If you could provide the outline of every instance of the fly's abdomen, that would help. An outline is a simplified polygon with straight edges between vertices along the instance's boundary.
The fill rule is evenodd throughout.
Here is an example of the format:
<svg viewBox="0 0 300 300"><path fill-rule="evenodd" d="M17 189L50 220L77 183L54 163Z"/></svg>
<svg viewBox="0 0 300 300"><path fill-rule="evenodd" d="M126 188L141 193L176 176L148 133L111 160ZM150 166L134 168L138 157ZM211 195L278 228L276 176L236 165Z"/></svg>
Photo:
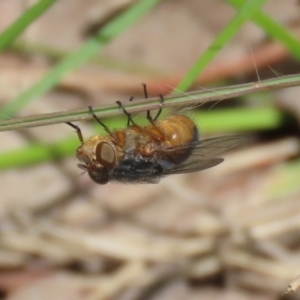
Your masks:
<svg viewBox="0 0 300 300"><path fill-rule="evenodd" d="M189 144L198 141L198 130L195 124L191 119L187 117L182 115L172 116L164 120L157 122L158 127L161 128L165 135L166 142L168 143L170 147L174 147Z"/></svg>
<svg viewBox="0 0 300 300"><path fill-rule="evenodd" d="M187 159L192 152L194 145L198 140L198 131L197 127L193 121L189 118L182 115L172 116L164 120L157 122L157 126L163 131L165 135L165 139L164 146L167 148L178 148L178 150L172 151L171 154L166 152L167 158L172 160L174 162L179 163Z"/></svg>

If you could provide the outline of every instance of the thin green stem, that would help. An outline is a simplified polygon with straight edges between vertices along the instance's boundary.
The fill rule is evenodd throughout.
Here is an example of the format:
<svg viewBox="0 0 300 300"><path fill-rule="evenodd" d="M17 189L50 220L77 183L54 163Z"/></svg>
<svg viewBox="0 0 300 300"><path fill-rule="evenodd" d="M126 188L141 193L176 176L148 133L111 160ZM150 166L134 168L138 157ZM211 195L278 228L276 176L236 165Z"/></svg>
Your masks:
<svg viewBox="0 0 300 300"><path fill-rule="evenodd" d="M200 57L182 80L177 87L176 90L184 91L188 89L199 75L204 69L212 60L219 52L222 47L227 44L240 28L242 24L250 18L261 6L266 0L248 0L241 8L234 17L219 34L212 43L209 47Z"/></svg>
<svg viewBox="0 0 300 300"><path fill-rule="evenodd" d="M280 24L279 24L267 15L260 11L256 11L251 18L254 22L264 30L264 32L274 39L282 43L297 60L300 61L300 45L299 40L295 37L286 29ZM237 0L228 0L226 1L237 8L241 8L246 1Z"/></svg>
<svg viewBox="0 0 300 300"><path fill-rule="evenodd" d="M54 67L37 83L17 97L1 108L0 113L3 116L12 116L23 107L33 100L42 95L56 85L65 74L78 67L95 55L111 40L121 33L131 25L133 24L160 1L158 0L144 0L138 2L106 25L100 30L96 36L90 39L77 50L75 51Z"/></svg>
<svg viewBox="0 0 300 300"><path fill-rule="evenodd" d="M188 105L204 103L211 101L218 101L252 93L274 89L291 87L300 85L300 75L292 75L279 78L268 79L264 81L224 87L211 90L200 90L183 94L175 94L165 98L164 107L171 107L183 105ZM91 119L92 117L87 108L83 109L64 111L55 113L32 116L28 117L16 118L0 121L0 131L13 130L46 125ZM129 113L156 109L160 108L161 102L160 98L149 98L133 101L128 101L123 103L128 111ZM122 110L115 104L111 104L105 106L93 107L94 112L101 118L122 114Z"/></svg>
<svg viewBox="0 0 300 300"><path fill-rule="evenodd" d="M279 110L269 107L263 107L257 109L241 108L227 109L213 110L190 114L193 120L199 125L200 131L205 133L218 132L238 131L242 132L246 131L263 130L278 128L285 120L284 115Z"/></svg>
<svg viewBox="0 0 300 300"><path fill-rule="evenodd" d="M51 6L58 0L41 0L36 3L36 4L32 6L26 11L10 26L0 35L0 52L2 51L17 37L34 21L41 15Z"/></svg>

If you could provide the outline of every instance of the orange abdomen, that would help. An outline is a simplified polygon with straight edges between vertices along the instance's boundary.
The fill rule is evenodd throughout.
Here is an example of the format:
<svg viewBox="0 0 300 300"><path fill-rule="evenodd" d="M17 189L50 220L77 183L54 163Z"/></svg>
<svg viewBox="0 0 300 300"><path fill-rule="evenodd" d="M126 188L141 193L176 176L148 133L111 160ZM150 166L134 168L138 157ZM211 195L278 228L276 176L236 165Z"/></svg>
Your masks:
<svg viewBox="0 0 300 300"><path fill-rule="evenodd" d="M157 126L164 132L165 136L165 140L166 146L172 147L177 146L188 144L198 141L198 130L194 122L189 118L185 116L181 115L171 116L163 120L157 122Z"/></svg>
<svg viewBox="0 0 300 300"><path fill-rule="evenodd" d="M195 142L197 142L199 138L198 135L198 130L194 122L186 116L179 115L177 116L172 116L160 121L156 121L156 125L164 134L165 139L162 143L165 149L174 147L175 149L177 146L178 149L171 152L165 152L167 153L160 152L159 157L164 160L164 155L167 162L171 160L172 163L180 163L184 161L189 157L192 152L194 148ZM179 147L183 145L185 147Z"/></svg>

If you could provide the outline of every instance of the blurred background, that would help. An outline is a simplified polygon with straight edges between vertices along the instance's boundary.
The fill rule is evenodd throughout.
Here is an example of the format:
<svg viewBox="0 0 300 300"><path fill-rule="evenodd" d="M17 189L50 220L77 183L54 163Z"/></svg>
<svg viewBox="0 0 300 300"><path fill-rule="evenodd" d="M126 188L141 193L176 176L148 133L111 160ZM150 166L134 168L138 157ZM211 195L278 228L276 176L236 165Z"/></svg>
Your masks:
<svg viewBox="0 0 300 300"><path fill-rule="evenodd" d="M252 136L251 141L225 154L225 163L203 172L165 177L157 184L126 185L113 183L101 186L94 183L78 169L75 152L79 142L73 129L63 123L17 131L0 132L0 170L0 289L1 299L89 299L152 300L175 299L279 299L291 280L300 273L300 195L299 124L300 118L299 87L247 95L243 97L203 105L193 110L203 116L199 121L200 134L204 138L236 133ZM109 41L96 57L65 75L55 88L20 109L16 116L26 116L82 108L127 100L132 96L138 98L143 96L142 83L146 83L150 95L168 94L175 88L183 76L236 14L237 8L228 1L214 0L162 0L138 21L113 40ZM35 84L57 64L95 35L108 22L139 1L127 0L61 0L54 3L0 54L0 99L2 107ZM300 64L282 44L271 38L254 22L248 21L241 27L228 44L218 50L218 54L197 80L193 88L203 90L299 73ZM299 1L268 0L261 11L296 37L300 36ZM38 1L22 0L0 0L0 30L4 31ZM85 139L100 131L93 121L75 122L81 129ZM300 293L296 293L284 297L298 299ZM7 119L11 116L1 113L1 119ZM110 128L115 129L113 120L109 120Z"/></svg>

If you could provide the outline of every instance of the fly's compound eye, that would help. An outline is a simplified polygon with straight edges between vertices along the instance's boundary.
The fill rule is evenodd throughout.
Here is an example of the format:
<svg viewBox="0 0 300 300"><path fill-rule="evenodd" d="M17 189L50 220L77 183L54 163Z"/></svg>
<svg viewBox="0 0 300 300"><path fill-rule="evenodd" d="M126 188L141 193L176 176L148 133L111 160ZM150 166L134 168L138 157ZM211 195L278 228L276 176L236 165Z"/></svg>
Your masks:
<svg viewBox="0 0 300 300"><path fill-rule="evenodd" d="M97 163L98 161L100 165L106 168L113 168L116 164L116 155L114 147L109 143L107 142L101 142L96 146L96 150L95 152Z"/></svg>

